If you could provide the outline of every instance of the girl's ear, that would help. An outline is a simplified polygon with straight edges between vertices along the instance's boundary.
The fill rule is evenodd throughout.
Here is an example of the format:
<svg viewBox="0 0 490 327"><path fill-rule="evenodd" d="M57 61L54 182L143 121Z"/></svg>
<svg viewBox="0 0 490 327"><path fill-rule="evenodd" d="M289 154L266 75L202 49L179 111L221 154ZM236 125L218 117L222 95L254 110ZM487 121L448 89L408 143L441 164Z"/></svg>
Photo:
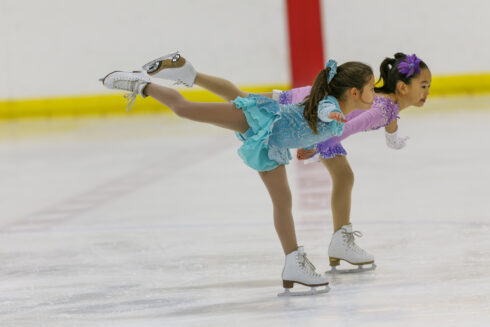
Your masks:
<svg viewBox="0 0 490 327"><path fill-rule="evenodd" d="M398 81L396 86L396 90L402 95L404 95L408 92L408 88L407 84L402 81Z"/></svg>
<svg viewBox="0 0 490 327"><path fill-rule="evenodd" d="M358 89L356 88L351 88L349 91L349 93L351 97L356 99L358 97L360 93Z"/></svg>

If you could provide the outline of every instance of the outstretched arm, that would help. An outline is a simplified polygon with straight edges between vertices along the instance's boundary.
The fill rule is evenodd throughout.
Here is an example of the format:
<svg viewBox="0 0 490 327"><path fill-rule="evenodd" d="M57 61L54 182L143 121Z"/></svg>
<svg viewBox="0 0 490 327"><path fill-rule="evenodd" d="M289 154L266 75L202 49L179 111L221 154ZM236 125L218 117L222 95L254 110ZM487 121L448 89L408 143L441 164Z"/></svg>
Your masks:
<svg viewBox="0 0 490 327"><path fill-rule="evenodd" d="M343 132L341 136L335 136L328 139L319 143L319 146L324 149L339 144L343 140L348 137L356 133L376 128L378 128L384 119L383 114L381 109L377 107L373 107L372 109L365 111L351 119L345 123ZM309 151L304 151L307 149L299 149L297 153L297 158L301 160L307 159L314 154Z"/></svg>
<svg viewBox="0 0 490 327"><path fill-rule="evenodd" d="M378 127L379 121L384 119L381 110L375 107L369 110L368 110L346 122L344 128L343 132L341 136L336 136L322 142L322 146L327 147L334 145L339 143L346 138L356 133Z"/></svg>

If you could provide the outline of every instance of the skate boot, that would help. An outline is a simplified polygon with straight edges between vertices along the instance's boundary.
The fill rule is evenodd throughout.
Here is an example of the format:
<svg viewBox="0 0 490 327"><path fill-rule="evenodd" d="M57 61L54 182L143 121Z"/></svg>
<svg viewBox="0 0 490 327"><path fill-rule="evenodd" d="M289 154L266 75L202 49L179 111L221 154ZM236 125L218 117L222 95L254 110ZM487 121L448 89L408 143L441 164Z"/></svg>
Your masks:
<svg viewBox="0 0 490 327"><path fill-rule="evenodd" d="M285 265L282 273L283 285L285 291L277 296L307 295L314 295L327 292L330 290L326 276L316 273L315 268L307 258L302 246L299 246L297 250L287 255ZM290 290L294 285L296 283L311 287L310 291L296 292L290 292ZM321 286L325 286L325 288L318 290L315 288Z"/></svg>
<svg viewBox="0 0 490 327"><path fill-rule="evenodd" d="M150 79L142 73L137 71L131 72L113 71L115 72L110 73L103 78L99 79L107 88L120 90L132 92L123 96L128 100L127 111L130 111L136 99L137 95L143 96L143 98L147 97L143 92L143 90L150 81Z"/></svg>
<svg viewBox="0 0 490 327"><path fill-rule="evenodd" d="M151 61L142 67L146 72L150 76L164 79L174 81L178 84L183 84L189 87L192 87L197 73L192 64L180 55L178 51L173 53L169 54Z"/></svg>
<svg viewBox="0 0 490 327"><path fill-rule="evenodd" d="M377 267L374 262L374 256L361 249L355 242L355 236L362 237L362 233L358 231L352 231L352 225L348 224L343 226L333 234L328 251L330 262L331 270L326 273L349 273L373 270ZM357 265L358 269L341 270L337 270L336 266L340 265L340 260L343 260L353 265ZM363 265L367 265L371 263L371 267L363 268Z"/></svg>

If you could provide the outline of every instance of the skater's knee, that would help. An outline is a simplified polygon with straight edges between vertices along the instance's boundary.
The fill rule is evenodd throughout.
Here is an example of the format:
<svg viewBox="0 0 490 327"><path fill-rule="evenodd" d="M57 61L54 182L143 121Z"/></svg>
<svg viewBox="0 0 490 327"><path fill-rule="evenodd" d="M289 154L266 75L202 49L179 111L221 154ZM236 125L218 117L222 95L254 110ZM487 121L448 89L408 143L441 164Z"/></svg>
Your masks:
<svg viewBox="0 0 490 327"><path fill-rule="evenodd" d="M280 197L276 197L278 198L273 199L273 203L274 211L277 212L285 213L293 211L292 210L292 196L289 194L284 194Z"/></svg>
<svg viewBox="0 0 490 327"><path fill-rule="evenodd" d="M340 171L338 171L333 174L332 175L332 179L333 183L343 185L343 186L352 188L354 184L354 176L353 172L349 167L348 169L344 169Z"/></svg>

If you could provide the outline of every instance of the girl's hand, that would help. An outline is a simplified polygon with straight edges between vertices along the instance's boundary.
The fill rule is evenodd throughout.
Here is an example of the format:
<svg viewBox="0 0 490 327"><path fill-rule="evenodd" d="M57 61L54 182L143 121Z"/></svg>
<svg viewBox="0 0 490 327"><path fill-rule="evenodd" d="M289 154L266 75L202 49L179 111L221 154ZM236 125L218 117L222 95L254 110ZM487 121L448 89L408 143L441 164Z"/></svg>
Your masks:
<svg viewBox="0 0 490 327"><path fill-rule="evenodd" d="M402 137L398 136L398 130L394 132L389 134L386 130L385 133L386 143L388 147L395 149L401 149L406 146L406 142L409 138L408 136L404 137Z"/></svg>
<svg viewBox="0 0 490 327"><path fill-rule="evenodd" d="M336 111L333 111L327 116L331 119L335 120L339 122L343 122L343 123L347 122L347 121L341 113Z"/></svg>
<svg viewBox="0 0 490 327"><path fill-rule="evenodd" d="M308 150L300 148L297 149L297 159L300 160L305 160L310 158L314 155L316 151L316 146L314 149L310 150Z"/></svg>

